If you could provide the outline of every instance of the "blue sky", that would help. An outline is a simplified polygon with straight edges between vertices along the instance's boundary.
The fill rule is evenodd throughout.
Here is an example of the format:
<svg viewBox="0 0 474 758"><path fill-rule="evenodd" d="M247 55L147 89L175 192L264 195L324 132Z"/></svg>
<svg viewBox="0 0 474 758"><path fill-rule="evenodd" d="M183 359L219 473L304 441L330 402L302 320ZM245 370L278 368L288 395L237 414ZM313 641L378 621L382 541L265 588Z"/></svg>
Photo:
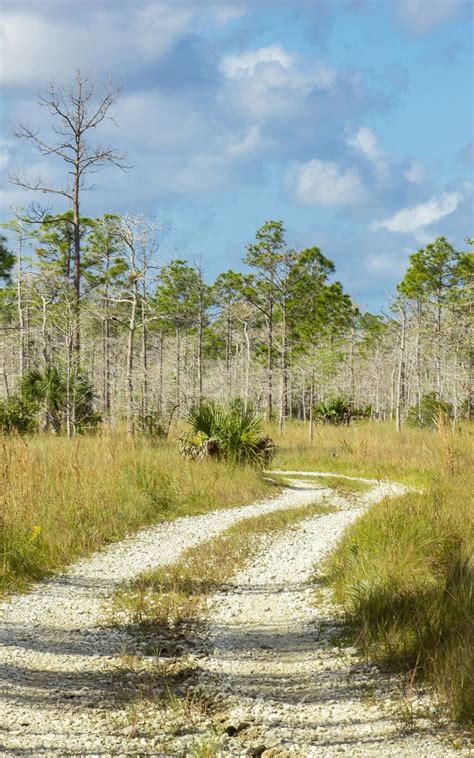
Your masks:
<svg viewBox="0 0 474 758"><path fill-rule="evenodd" d="M207 2L131 0L4 0L1 28L2 121L0 139L0 166L4 174L2 216L29 201L29 194L8 183L8 172L18 168L60 184L64 181L64 166L37 157L12 136L12 126L21 119L48 132L48 115L35 101L49 79L67 83L76 65L91 72L99 83L109 72L123 87L113 111L117 125L106 124L102 137L125 151L134 168L125 175L108 169L95 177L96 189L83 197L85 213L135 210L164 221L162 255L202 259L209 277L230 267L236 268L257 227L268 218L283 218L289 243L296 246L318 245L336 264L338 277L361 305L375 310L398 282L410 252L442 233L460 247L473 232L473 3L462 0L353 0Z"/></svg>

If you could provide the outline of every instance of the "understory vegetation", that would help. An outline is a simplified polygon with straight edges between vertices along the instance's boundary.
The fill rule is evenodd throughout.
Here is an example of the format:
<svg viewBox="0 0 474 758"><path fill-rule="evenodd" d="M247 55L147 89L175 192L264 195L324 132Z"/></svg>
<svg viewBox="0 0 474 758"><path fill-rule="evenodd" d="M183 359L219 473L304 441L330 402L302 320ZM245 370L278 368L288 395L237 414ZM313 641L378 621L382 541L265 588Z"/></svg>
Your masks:
<svg viewBox="0 0 474 758"><path fill-rule="evenodd" d="M240 403L235 403L227 407L211 402L202 402L190 410L187 416L187 420L190 430L181 437L181 450L184 455L193 459L208 457L230 461L237 464L249 464L261 467L268 465L273 457L275 448L271 438L264 432L262 415L255 412L251 406L247 407Z"/></svg>
<svg viewBox="0 0 474 758"><path fill-rule="evenodd" d="M258 472L249 467L235 467L224 462L203 461L199 465L183 461L175 444L155 443L141 437L131 441L118 434L73 439L46 435L25 439L8 437L0 441L0 497L2 565L0 579L0 590L13 589L62 566L76 557L84 555L143 526L179 516L202 513L211 509L246 504L274 491Z"/></svg>
<svg viewBox="0 0 474 758"><path fill-rule="evenodd" d="M459 722L473 723L474 709L474 517L473 508L474 476L470 467L472 460L472 432L466 429L456 435L446 428L440 428L437 433L418 435L419 453L417 478L421 478L421 466L425 466L425 489L411 491L403 497L384 501L374 506L347 531L341 543L328 561L327 576L348 613L356 638L366 653L406 673L408 683L423 679L431 684ZM402 454L395 456L395 449L387 457L390 468L395 465L394 457L399 457L399 480L407 473L410 480L414 477L413 465L403 467Z"/></svg>

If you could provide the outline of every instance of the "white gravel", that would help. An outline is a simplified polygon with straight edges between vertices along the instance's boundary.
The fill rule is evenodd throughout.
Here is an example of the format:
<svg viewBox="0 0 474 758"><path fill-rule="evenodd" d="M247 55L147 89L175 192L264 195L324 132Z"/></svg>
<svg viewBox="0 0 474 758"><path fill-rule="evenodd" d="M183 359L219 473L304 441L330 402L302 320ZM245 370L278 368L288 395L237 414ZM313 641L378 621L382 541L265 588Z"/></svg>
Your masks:
<svg viewBox="0 0 474 758"><path fill-rule="evenodd" d="M124 687L124 702L127 693L118 671L119 655L130 643L126 632L102 625L104 606L120 584L149 569L176 561L182 551L214 536L240 519L307 504L325 495L324 489L317 492L302 490L286 491L278 497L242 507L216 511L200 516L183 518L146 529L74 565L66 572L38 585L29 593L11 597L0 605L0 671L1 675L0 754L29 756L104 755L126 755L157 754L154 740L141 737L125 736L111 718L111 704L116 702L117 688Z"/></svg>
<svg viewBox="0 0 474 758"><path fill-rule="evenodd" d="M469 754L467 749L456 749L434 732L432 720L414 718L413 731L408 732L394 713L400 694L397 680L360 661L355 649L342 645L340 617L331 601L331 591L322 589L317 602L312 578L315 566L339 538L346 526L360 514L360 506L308 519L278 535L268 537L256 559L234 577L232 590L217 594L210 600L208 640L210 655L201 659L203 687L208 694L220 693L230 710L228 722L239 735L223 738L222 756L244 755L328 757L345 753L351 756L409 756L415 758L442 758ZM400 492L400 487L377 485L371 492L358 498L362 508L386 494ZM413 714L433 705L427 696L404 706Z"/></svg>

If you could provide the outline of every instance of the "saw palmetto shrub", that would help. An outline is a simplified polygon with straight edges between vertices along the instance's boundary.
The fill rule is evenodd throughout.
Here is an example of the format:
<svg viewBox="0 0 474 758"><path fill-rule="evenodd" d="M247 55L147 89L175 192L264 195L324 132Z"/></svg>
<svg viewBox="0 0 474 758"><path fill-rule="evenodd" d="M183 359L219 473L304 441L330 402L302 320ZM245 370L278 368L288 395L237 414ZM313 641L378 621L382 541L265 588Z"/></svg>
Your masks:
<svg viewBox="0 0 474 758"><path fill-rule="evenodd" d="M187 457L197 459L209 457L228 461L239 464L247 464L263 467L267 466L272 459L275 451L274 443L264 430L263 417L251 408L234 405L227 407L210 402L203 402L191 409L186 417L190 429L180 439L181 452Z"/></svg>

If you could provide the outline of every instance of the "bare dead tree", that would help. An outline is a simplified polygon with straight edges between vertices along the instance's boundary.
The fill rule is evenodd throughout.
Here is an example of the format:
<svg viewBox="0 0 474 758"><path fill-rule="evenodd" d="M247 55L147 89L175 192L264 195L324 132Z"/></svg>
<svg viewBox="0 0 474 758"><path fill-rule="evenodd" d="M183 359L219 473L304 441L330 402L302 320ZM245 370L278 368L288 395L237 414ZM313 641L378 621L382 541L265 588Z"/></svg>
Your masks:
<svg viewBox="0 0 474 758"><path fill-rule="evenodd" d="M49 141L41 137L39 131L21 122L14 131L15 137L28 141L41 156L58 158L66 164L67 178L63 186L51 186L39 178L30 179L18 173L10 174L10 182L28 190L61 196L68 200L73 212L71 221L73 233L73 279L74 301L73 313L74 323L73 350L75 371L79 367L80 357L81 262L81 225L80 208L82 192L93 189L93 185L87 185L87 177L107 165L114 165L123 170L130 168L124 164L125 155L113 148L97 142L93 144L88 139L104 121L113 121L110 111L120 90L114 86L111 79L107 81L101 93L97 93L97 88L90 75L76 69L72 84L67 86L58 85L54 82L49 83L44 94L39 96L39 104L47 109L53 120L52 129L57 138ZM34 215L41 219L37 206L33 210Z"/></svg>

